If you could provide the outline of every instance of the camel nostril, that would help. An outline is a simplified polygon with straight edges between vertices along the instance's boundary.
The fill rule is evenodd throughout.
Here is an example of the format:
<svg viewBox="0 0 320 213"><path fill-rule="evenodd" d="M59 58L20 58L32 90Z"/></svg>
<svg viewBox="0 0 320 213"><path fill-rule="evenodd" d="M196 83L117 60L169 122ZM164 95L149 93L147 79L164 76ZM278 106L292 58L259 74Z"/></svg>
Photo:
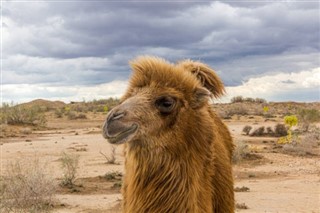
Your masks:
<svg viewBox="0 0 320 213"><path fill-rule="evenodd" d="M116 120L118 120L123 117L124 117L125 113L123 112L115 112L111 114L107 120L108 120L108 122Z"/></svg>
<svg viewBox="0 0 320 213"><path fill-rule="evenodd" d="M123 112L119 113L115 113L111 119L113 120L117 120L123 117L125 114L126 113Z"/></svg>

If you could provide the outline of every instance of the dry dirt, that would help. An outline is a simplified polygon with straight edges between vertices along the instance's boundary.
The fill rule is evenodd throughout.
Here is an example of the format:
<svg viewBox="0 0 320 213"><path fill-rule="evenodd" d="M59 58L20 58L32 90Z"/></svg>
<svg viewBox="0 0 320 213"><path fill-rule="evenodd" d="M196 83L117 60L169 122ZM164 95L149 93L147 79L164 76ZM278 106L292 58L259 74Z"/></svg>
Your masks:
<svg viewBox="0 0 320 213"><path fill-rule="evenodd" d="M121 145L116 148L116 164L107 164L106 159L100 152L107 155L111 154L111 146L101 135L100 127L103 122L103 116L94 119L67 121L51 119L48 125L52 130L34 131L23 134L22 127L16 127L20 133L13 137L1 139L0 151L1 167L1 175L5 175L7 165L16 159L28 159L35 156L40 158L42 162L47 163L57 181L61 181L63 175L59 159L62 152L79 154L80 159L76 183L78 187L74 191L64 188L59 188L56 195L57 204L52 212L59 213L81 213L120 212L121 195L119 187L114 186L116 182L107 180L102 177L108 172L123 172L123 164L124 160ZM235 187L246 187L250 190L243 192L236 192L236 203L245 205L249 209L237 209L237 212L252 213L272 213L297 212L316 213L320 212L320 155L311 155L299 156L285 154L277 150L276 138L266 137L260 138L241 135L242 128L248 124L255 126L274 126L277 121L266 121L258 117L250 120L239 117L226 121L235 140L242 140L247 142L258 157L242 161L234 166Z"/></svg>

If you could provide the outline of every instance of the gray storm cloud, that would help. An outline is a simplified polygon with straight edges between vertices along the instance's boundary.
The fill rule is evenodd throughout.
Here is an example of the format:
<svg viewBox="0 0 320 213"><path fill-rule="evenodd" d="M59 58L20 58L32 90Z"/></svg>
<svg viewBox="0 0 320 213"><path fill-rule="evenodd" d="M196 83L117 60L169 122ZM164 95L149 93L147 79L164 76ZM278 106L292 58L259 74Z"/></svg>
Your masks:
<svg viewBox="0 0 320 213"><path fill-rule="evenodd" d="M319 2L296 2L290 1L282 2L278 1L268 2L161 2L156 1L146 2L123 1L115 2L86 2L82 1L74 2L67 1L51 2L24 2L4 1L3 6L3 84L46 84L50 86L82 85L89 86L112 82L116 80L125 81L130 76L129 60L140 54L151 54L166 58L173 62L180 59L189 58L207 63L217 71L227 86L238 86L251 78L282 72L284 73L297 72L319 67L320 32L319 13Z"/></svg>

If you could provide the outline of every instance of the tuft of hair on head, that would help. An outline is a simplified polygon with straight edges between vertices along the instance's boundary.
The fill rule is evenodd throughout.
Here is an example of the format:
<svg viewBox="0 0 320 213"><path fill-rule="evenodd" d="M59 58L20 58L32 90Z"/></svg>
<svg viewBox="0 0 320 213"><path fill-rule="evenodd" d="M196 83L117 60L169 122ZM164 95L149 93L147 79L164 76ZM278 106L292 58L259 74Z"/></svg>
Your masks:
<svg viewBox="0 0 320 213"><path fill-rule="evenodd" d="M188 59L189 60L185 60L178 62L176 66L182 67L185 70L190 72L201 82L202 86L209 90L215 98L219 98L225 94L225 89L223 84L221 80L216 74L213 69L212 69L207 65L197 61L193 61Z"/></svg>
<svg viewBox="0 0 320 213"><path fill-rule="evenodd" d="M133 70L134 71L143 71L147 69L154 69L154 67L165 66L170 66L170 63L164 59L156 56L144 55L141 55L128 62Z"/></svg>

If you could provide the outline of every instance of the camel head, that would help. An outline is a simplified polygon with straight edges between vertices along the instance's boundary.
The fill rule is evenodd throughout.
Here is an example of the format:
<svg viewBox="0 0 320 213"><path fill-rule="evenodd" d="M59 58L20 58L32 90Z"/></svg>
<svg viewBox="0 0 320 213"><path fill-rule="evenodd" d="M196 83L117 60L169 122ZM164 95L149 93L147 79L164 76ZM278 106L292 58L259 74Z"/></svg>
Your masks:
<svg viewBox="0 0 320 213"><path fill-rule="evenodd" d="M160 138L169 138L179 133L181 128L185 128L192 117L209 105L209 100L212 96L217 97L223 94L224 88L221 81L209 67L199 62L195 62L188 60L182 61L176 64L172 64L160 58L148 56L143 56L137 58L130 63L133 73L129 82L129 86L126 92L121 99L120 104L111 110L108 114L103 127L103 135L111 144L121 144L126 142L130 144L139 143L142 141L159 141ZM164 144L158 144L160 147Z"/></svg>

